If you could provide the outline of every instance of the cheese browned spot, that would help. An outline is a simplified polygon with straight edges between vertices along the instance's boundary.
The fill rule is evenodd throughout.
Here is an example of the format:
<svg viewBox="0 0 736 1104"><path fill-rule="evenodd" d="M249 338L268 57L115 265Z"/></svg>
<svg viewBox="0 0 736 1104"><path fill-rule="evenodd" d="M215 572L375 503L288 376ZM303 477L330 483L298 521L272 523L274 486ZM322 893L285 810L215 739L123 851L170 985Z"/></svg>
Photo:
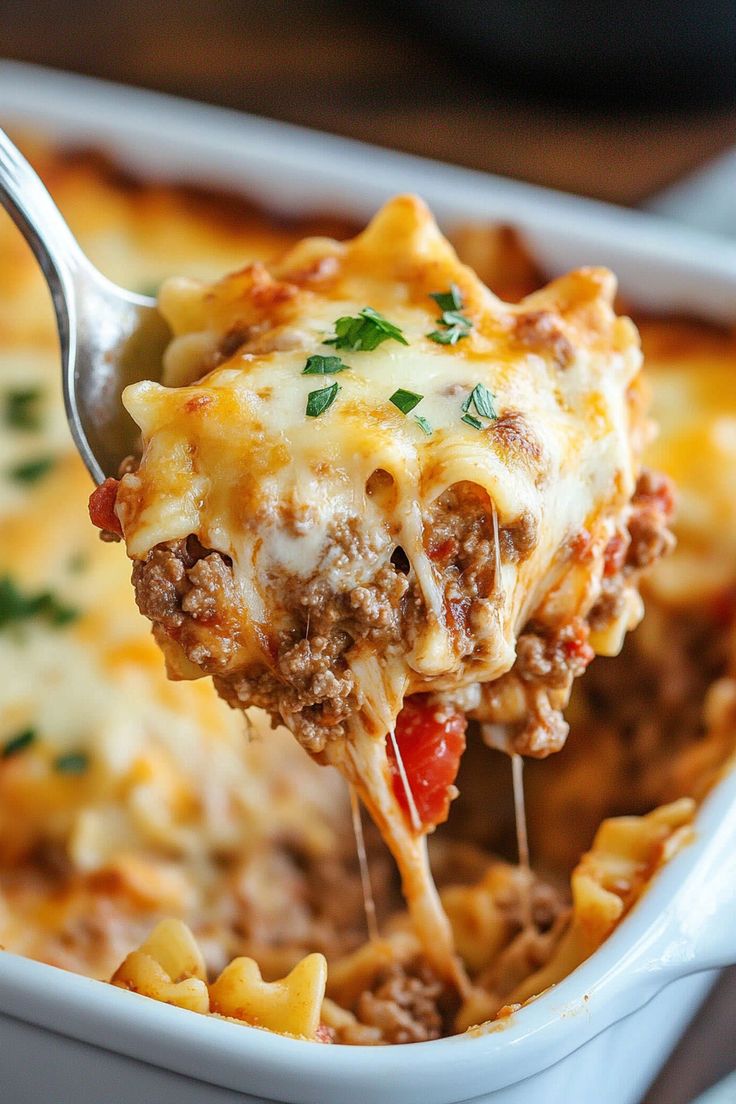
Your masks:
<svg viewBox="0 0 736 1104"><path fill-rule="evenodd" d="M151 619L173 677L214 676L219 692L235 706L260 705L288 725L312 755L339 768L360 792L400 865L407 900L428 958L439 972L461 982L447 923L428 874L423 825L407 821L395 796L385 745L406 695L429 693L471 707L515 665L517 640L528 625L552 655L558 645L574 656L573 675L586 666L589 614L602 595L608 547L628 527L647 427L637 378L641 357L635 326L612 311L615 278L602 268L576 271L512 306L499 300L460 262L419 199L401 196L387 204L363 233L348 243L307 238L269 269L255 263L213 285L174 279L163 286L159 305L175 333L164 364L173 388L148 381L126 389L125 404L143 432L144 450L140 468L121 479L115 507L134 566L138 604ZM635 573L625 579L612 623L597 627L590 643L609 655L641 615ZM529 698L510 682L502 705L481 709L495 740L520 723ZM455 286L462 302L461 336L453 343L435 339L454 324L441 318L432 295ZM379 344L358 341L339 319L376 319L390 325ZM304 375L307 357L340 354L340 372ZM552 698L534 697L537 709L560 710L572 679L560 679ZM398 388L422 398L406 414L390 400Z"/></svg>

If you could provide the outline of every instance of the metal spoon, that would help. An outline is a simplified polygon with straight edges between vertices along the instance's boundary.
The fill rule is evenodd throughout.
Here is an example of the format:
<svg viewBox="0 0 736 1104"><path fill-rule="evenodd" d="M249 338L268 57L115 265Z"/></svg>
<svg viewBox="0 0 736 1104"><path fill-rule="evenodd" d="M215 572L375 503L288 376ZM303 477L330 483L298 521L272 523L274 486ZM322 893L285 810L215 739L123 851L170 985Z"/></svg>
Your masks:
<svg viewBox="0 0 736 1104"><path fill-rule="evenodd" d="M122 407L121 394L125 386L141 379L160 379L163 351L171 333L157 310L155 300L121 288L104 277L87 259L40 179L6 134L0 129L0 204L6 209L32 249L51 291L61 346L63 392L67 416L73 439L85 464L96 484L117 473L122 460L137 449L138 429Z"/></svg>

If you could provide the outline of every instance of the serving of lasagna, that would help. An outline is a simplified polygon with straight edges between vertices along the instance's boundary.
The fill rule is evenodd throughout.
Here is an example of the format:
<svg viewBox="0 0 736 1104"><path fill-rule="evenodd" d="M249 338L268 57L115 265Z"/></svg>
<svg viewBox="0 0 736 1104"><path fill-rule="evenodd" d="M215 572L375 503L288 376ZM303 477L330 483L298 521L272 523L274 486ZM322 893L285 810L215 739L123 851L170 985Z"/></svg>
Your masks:
<svg viewBox="0 0 736 1104"><path fill-rule="evenodd" d="M143 432L143 456L119 483L111 479L92 496L92 517L125 537L139 607L152 621L173 678L212 675L219 693L235 707L258 706L289 727L309 754L338 768L364 800L401 869L406 899L428 960L448 979L456 974L450 932L429 879L424 834L445 818L464 741L466 715L482 720L492 739L511 751L543 756L560 747L567 729L559 711L595 649L613 655L641 615L631 528L659 522L659 545L646 545L651 560L666 546L667 486L638 470L647 429L638 379L641 356L634 324L613 313L614 278L603 269L574 272L514 305L500 301L461 263L419 199L402 196L388 203L361 235L346 242L307 238L268 268L256 263L214 285L174 279L161 289L160 308L173 330L164 383L143 382L127 389L123 401Z"/></svg>
<svg viewBox="0 0 736 1104"><path fill-rule="evenodd" d="M586 269L545 286L509 231L459 226L450 234L465 268L418 200L395 199L358 238L337 224L277 225L245 204L127 181L90 157L63 159L39 147L36 160L91 258L117 282L146 291L161 284L160 305L174 332L161 383L140 383L125 396L143 435L143 452L93 497L93 517L110 534L125 537L138 601L165 653L172 682L134 604L123 546L97 542L85 514L86 478L67 435L58 390L52 317L32 262L11 226L3 224L0 317L5 424L0 546L0 648L9 671L0 705L0 944L188 1009L322 1041L380 1044L436 1038L506 1013L564 976L593 951L633 905L658 867L688 839L695 804L733 753L736 692L732 669L734 512L726 489L733 478L733 339L706 326L639 319L649 377L642 383L637 329L614 312L612 276ZM508 755L524 754L533 876L517 865ZM361 864L352 835L351 788L370 810ZM672 486L656 470L674 476L680 486L679 547L668 557ZM376 916L366 931L366 873ZM647 392L662 435L652 441ZM381 835L402 871L403 896Z"/></svg>

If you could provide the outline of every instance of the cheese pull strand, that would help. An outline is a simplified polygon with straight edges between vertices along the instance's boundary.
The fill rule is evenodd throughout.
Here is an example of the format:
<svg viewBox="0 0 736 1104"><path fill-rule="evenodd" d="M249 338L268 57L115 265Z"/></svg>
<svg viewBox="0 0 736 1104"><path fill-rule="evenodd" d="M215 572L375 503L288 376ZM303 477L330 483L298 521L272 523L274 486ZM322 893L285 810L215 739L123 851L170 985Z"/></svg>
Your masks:
<svg viewBox="0 0 736 1104"><path fill-rule="evenodd" d="M471 986L464 968L455 951L452 930L439 898L429 866L426 836L412 832L406 821L405 815L394 794L384 740L366 736L354 738L334 763L352 782L370 813L399 868L403 892L414 928L428 962L443 980L456 988L463 998L469 994Z"/></svg>
<svg viewBox="0 0 736 1104"><path fill-rule="evenodd" d="M528 931L533 928L533 909L531 893L533 880L531 868L526 815L523 771L524 767L523 757L515 753L511 757L512 779L518 864L522 876L521 885L521 918L523 928Z"/></svg>
<svg viewBox="0 0 736 1104"><path fill-rule="evenodd" d="M366 924L369 940L373 942L380 938L367 854L363 830L359 799L355 786L348 784L352 822L359 866Z"/></svg>

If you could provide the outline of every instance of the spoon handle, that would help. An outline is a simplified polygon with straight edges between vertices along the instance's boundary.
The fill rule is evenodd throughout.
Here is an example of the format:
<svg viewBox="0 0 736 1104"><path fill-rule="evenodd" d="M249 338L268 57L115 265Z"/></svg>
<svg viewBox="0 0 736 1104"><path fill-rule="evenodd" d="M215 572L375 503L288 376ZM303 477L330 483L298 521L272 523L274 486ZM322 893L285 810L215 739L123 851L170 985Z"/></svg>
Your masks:
<svg viewBox="0 0 736 1104"><path fill-rule="evenodd" d="M50 287L58 316L60 309L66 314L67 310L65 302L73 296L73 278L76 272L89 267L89 263L79 247L68 226L39 177L4 131L0 128L0 202L18 227L33 251Z"/></svg>

